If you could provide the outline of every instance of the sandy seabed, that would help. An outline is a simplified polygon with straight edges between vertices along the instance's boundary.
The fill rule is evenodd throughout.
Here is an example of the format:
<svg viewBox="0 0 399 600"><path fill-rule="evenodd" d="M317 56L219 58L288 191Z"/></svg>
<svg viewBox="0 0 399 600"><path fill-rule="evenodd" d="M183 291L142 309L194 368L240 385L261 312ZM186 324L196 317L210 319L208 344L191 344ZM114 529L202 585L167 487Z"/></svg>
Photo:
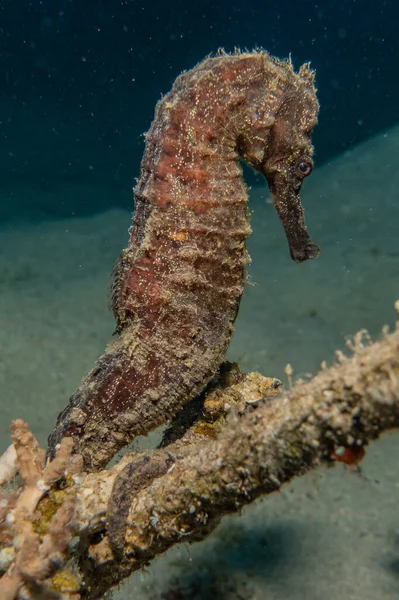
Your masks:
<svg viewBox="0 0 399 600"><path fill-rule="evenodd" d="M316 372L322 360L334 361L334 349L343 348L345 337L364 327L376 338L383 324L395 322L394 301L399 298L399 126L357 147L317 170L305 184L302 193L310 236L323 250L319 259L298 265L290 261L284 234L268 198L267 187L252 189L250 202L253 232L248 245L253 261L228 358L238 360L243 370L255 370L284 379L284 366L290 362L297 377ZM399 435L391 433L369 447L359 475L339 465L333 469L320 469L284 487L283 491L246 508L240 516L228 517L207 541L194 545L182 544L154 562L146 572L136 573L113 597L126 599L317 600L381 600L399 598ZM9 444L8 429L12 418L23 417L44 445L57 415L111 337L114 324L107 307L107 286L113 262L126 244L130 215L126 211L116 210L85 219L74 218L37 223L11 222L1 227L0 274L0 452ZM79 195L84 199L106 191L82 186L61 184L54 195L54 203ZM12 193L31 197L42 193L21 184Z"/></svg>

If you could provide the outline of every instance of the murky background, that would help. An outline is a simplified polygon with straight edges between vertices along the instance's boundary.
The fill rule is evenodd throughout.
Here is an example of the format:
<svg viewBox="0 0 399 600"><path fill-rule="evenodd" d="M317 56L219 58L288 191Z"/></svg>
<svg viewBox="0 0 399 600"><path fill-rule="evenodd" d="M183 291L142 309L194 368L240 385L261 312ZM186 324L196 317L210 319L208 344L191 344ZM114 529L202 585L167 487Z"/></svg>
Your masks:
<svg viewBox="0 0 399 600"><path fill-rule="evenodd" d="M335 349L344 347L345 337L364 327L376 338L384 323L394 324L393 302L399 297L398 196L399 177L398 76L399 46L397 36L399 6L394 2L276 2L160 3L97 1L28 2L20 0L0 3L0 452L8 445L8 428L12 418L23 417L44 445L57 415L111 337L114 323L107 307L107 287L113 262L126 244L133 206L131 190L138 172L144 142L143 135L151 123L155 102L169 90L176 76L222 45L225 49L262 47L283 58L290 53L296 67L310 59L316 71L321 105L320 122L314 133L317 167L301 191L310 235L322 248L320 259L297 265L290 260L283 231L268 199L267 186L250 172L244 172L251 189L252 228L250 280L239 315L230 354L246 370L255 370L284 379L284 365L291 363L297 376L316 372L321 361L333 362ZM226 519L206 543L175 548L115 592L115 598L189 599L366 600L399 598L398 435L392 434L369 447L360 476L341 468L322 470L285 487L282 493L247 507L241 516Z"/></svg>

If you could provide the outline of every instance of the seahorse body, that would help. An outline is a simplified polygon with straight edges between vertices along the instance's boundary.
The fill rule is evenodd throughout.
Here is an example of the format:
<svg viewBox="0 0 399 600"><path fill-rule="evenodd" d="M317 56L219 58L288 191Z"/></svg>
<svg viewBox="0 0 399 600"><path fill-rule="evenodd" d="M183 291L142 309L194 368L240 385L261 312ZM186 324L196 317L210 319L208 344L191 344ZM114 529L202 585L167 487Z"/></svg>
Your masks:
<svg viewBox="0 0 399 600"><path fill-rule="evenodd" d="M49 439L49 451L53 454L56 443L64 436L72 436L89 469L98 469L134 437L147 432L166 421L186 402L202 391L224 360L244 286L248 259L245 242L250 232L246 187L243 181L239 157L266 176L271 195L286 232L292 258L298 262L317 256L318 250L307 234L298 193L303 179L312 169L310 132L317 121L318 108L312 72L306 64L295 74L290 61L277 60L264 52L218 54L178 77L171 91L157 105L154 121L147 135L140 177L134 191L135 209L128 248L123 252L115 272L112 293L113 310L117 321L117 335L72 397L68 406L60 415Z"/></svg>

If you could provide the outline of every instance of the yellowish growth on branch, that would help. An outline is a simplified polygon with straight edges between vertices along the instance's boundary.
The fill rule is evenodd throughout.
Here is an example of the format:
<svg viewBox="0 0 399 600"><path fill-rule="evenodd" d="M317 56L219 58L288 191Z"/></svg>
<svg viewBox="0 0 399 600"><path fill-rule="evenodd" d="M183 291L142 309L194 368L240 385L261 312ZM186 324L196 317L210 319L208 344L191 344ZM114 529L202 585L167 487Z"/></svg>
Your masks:
<svg viewBox="0 0 399 600"><path fill-rule="evenodd" d="M18 419L12 423L11 430L14 451L6 450L6 457L0 457L0 464L6 464L9 456L14 455L14 465L22 480L20 488L0 491L2 513L0 513L0 579L1 600L12 600L19 597L37 599L55 598L51 588L51 578L64 564L71 536L68 526L73 514L74 495L70 494L71 490L65 491L63 503L51 519L45 534L41 535L35 531L34 522L38 505L48 491L61 480L69 476L68 466L71 458L72 446L71 440L66 438L61 442L54 460L45 465L45 450L42 449L24 421ZM76 458L72 467L76 472Z"/></svg>

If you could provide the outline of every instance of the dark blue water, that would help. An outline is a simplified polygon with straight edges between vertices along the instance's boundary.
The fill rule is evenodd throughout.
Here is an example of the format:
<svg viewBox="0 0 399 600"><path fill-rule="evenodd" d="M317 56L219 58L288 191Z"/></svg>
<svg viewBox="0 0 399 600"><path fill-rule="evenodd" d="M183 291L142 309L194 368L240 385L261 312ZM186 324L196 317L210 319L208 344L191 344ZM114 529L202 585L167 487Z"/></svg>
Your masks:
<svg viewBox="0 0 399 600"><path fill-rule="evenodd" d="M352 144L367 138L395 122L397 115L399 45L397 41L398 3L384 0L377 3L363 0L313 2L309 0L240 2L235 0L189 2L181 0L166 2L47 0L38 1L4 0L0 4L0 186L9 193L0 208L1 219L25 216L36 218L91 214L111 206L132 206L129 190L138 171L143 145L142 133L150 126L156 101L169 90L177 75L220 47L227 49L262 47L281 58L291 55L296 66L310 60L316 70L321 106L320 123L314 136L319 165ZM101 182L104 187L104 195L92 198L54 202L53 195L59 184L72 181ZM12 192L13 183L27 181L43 193L41 202L17 199Z"/></svg>

